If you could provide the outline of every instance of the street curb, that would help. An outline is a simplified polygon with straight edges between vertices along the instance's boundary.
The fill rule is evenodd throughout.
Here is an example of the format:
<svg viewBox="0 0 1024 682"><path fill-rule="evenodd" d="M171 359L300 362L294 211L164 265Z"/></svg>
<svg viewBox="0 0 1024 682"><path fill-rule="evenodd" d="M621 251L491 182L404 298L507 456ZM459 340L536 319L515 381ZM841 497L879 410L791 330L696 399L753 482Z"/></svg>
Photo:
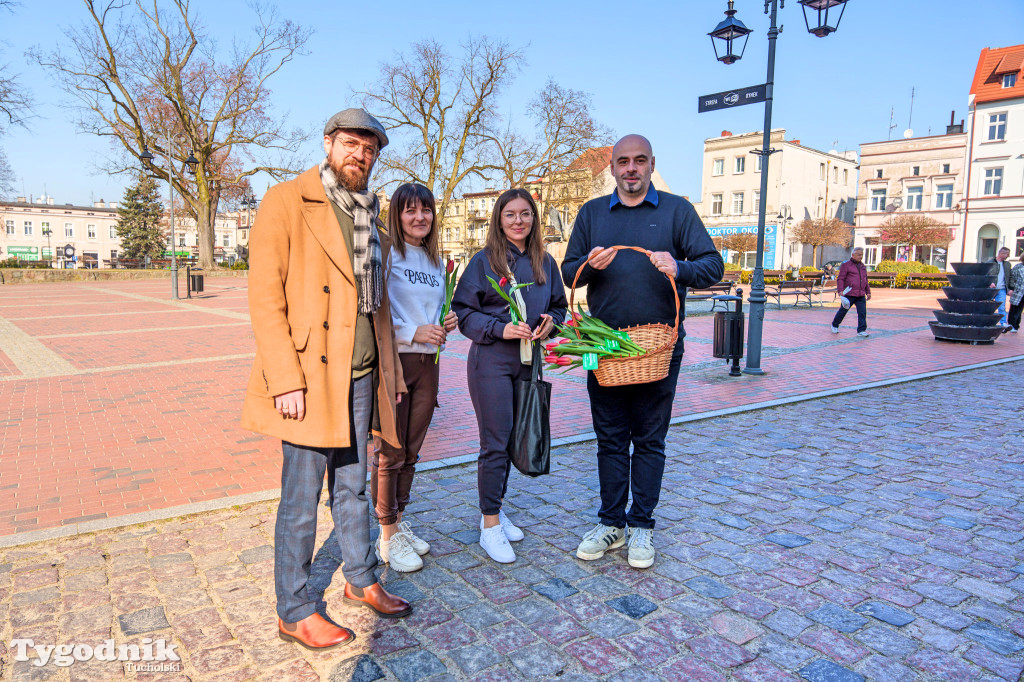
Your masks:
<svg viewBox="0 0 1024 682"><path fill-rule="evenodd" d="M0 537L0 548L9 548L44 541L174 518L276 499L280 498L280 488L121 516L109 519L97 520L37 531L31 531ZM671 419L670 424L676 425L775 407L882 387L922 380L1024 360L1024 355L1010 357L901 377L739 406L681 416ZM477 454L467 454L418 464L417 469L422 472L440 470L475 462ZM595 440L596 436L592 431L552 440L552 448Z"/></svg>

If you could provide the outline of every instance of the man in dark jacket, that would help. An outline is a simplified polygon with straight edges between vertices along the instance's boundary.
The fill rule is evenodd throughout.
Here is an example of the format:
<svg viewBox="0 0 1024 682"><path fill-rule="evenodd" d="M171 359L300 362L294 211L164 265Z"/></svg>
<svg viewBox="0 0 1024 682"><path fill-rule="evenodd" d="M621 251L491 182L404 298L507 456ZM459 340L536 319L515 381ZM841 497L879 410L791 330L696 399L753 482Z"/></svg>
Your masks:
<svg viewBox="0 0 1024 682"><path fill-rule="evenodd" d="M724 273L723 261L692 205L681 197L657 190L650 184L655 161L650 142L640 135L628 135L614 145L610 166L617 188L612 194L588 201L578 214L562 266L563 279L570 284L589 256L593 258L583 269L576 286L588 286L587 300L592 314L614 328L657 323L675 325L676 308L671 286L676 287L680 300L685 302L686 287L703 288L720 281ZM646 568L654 564L653 511L659 500L665 461L665 444L683 349L683 308L680 312L679 340L675 348L667 377L657 382L615 387L600 387L592 372L588 374L588 390L598 447L597 457L601 492L600 524L584 537L576 553L580 559L593 560L626 543L626 525L631 528L627 563L636 568ZM638 246L652 252L649 258L635 251L616 251L606 247L618 245ZM627 515L625 511L630 490L634 499Z"/></svg>
<svg viewBox="0 0 1024 682"><path fill-rule="evenodd" d="M996 312L1002 315L1000 322L1004 332L1009 331L1010 326L1007 322L1007 307L1006 302L1008 295L1012 293L1011 282L1011 269L1008 260L1011 250L1007 247L1002 247L997 253L996 257L991 261L999 266L996 270L997 282L991 286L997 289L995 300L999 302L999 306Z"/></svg>
<svg viewBox="0 0 1024 682"><path fill-rule="evenodd" d="M831 331L835 334L839 334L839 327L846 315L850 306L856 306L858 317L858 323L857 332L859 336L865 337L869 336L866 321L866 301L871 299L871 291L867 276L867 270L862 261L863 249L857 246L852 252L849 260L842 264L836 282L836 288L840 295L849 300L850 305L841 305L834 318L831 325Z"/></svg>

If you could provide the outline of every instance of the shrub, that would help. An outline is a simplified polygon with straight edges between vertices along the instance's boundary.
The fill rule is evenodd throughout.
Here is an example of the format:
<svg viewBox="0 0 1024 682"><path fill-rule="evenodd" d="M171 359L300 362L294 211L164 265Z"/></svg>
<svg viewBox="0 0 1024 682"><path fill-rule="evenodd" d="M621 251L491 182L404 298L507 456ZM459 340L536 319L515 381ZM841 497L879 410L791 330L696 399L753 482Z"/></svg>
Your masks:
<svg viewBox="0 0 1024 682"><path fill-rule="evenodd" d="M231 266L230 270L248 270L249 268L247 261L241 260L236 260Z"/></svg>

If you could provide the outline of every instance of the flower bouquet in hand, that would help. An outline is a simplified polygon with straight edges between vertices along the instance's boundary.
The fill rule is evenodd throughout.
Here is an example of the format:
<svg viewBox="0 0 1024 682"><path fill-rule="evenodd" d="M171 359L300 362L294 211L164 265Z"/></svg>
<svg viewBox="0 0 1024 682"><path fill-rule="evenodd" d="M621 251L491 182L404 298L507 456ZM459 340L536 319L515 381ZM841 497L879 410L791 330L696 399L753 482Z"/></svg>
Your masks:
<svg viewBox="0 0 1024 682"><path fill-rule="evenodd" d="M560 335L567 337L545 345L546 352L545 361L549 363L549 369L562 368L564 372L579 366L589 370L597 369L597 361L601 358L637 357L646 353L644 349L632 341L626 332L613 329L600 320L583 312L582 306L578 305L577 312L571 312L571 319L557 328Z"/></svg>
<svg viewBox="0 0 1024 682"><path fill-rule="evenodd" d="M512 324L518 324L526 321L523 312L519 307L513 297L514 293L518 290L532 285L533 282L517 284L509 288L507 293L504 288L509 285L508 278L502 277L498 282L489 276L487 278L493 288L507 303L508 301Z"/></svg>
<svg viewBox="0 0 1024 682"><path fill-rule="evenodd" d="M445 324L445 319L451 310L451 305L458 274L459 266L449 259L447 262L444 276L445 282L445 295L444 302L441 308L439 319L439 323L443 328ZM435 355L435 364L439 362L440 344Z"/></svg>

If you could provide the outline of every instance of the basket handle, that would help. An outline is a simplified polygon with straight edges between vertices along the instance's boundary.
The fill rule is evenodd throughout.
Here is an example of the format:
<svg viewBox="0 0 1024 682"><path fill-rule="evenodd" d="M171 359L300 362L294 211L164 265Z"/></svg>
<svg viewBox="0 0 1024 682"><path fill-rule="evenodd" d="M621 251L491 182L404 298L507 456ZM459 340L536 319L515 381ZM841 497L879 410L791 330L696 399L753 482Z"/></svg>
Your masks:
<svg viewBox="0 0 1024 682"><path fill-rule="evenodd" d="M570 320L574 309L574 296L578 280L584 268L592 260L593 256L588 256L587 260L582 264L579 267L574 278L569 297L569 306ZM680 304L677 287L673 278L666 274L671 285L675 301L676 315L674 329L678 329L679 326ZM615 245L617 246L606 247L616 251L623 250L632 250L644 254L650 258L652 252L643 248L633 246Z"/></svg>

